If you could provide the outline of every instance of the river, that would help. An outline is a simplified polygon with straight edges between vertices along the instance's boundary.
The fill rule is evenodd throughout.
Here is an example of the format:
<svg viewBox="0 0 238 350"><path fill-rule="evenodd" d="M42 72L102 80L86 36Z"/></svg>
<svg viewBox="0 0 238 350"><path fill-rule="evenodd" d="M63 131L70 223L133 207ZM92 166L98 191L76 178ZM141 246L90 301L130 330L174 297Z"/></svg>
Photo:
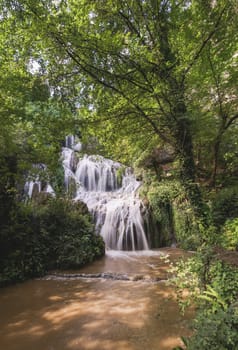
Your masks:
<svg viewBox="0 0 238 350"><path fill-rule="evenodd" d="M192 310L188 310L183 317L180 313L173 288L167 284L168 272L168 254L170 261L176 260L185 253L175 248L165 248L154 251L146 252L132 252L108 251L105 257L77 271L66 271L67 277L60 271L40 279L29 280L23 283L0 289L0 349L5 350L147 350L169 350L181 344L180 336L186 336L190 334L189 325L193 316Z"/></svg>

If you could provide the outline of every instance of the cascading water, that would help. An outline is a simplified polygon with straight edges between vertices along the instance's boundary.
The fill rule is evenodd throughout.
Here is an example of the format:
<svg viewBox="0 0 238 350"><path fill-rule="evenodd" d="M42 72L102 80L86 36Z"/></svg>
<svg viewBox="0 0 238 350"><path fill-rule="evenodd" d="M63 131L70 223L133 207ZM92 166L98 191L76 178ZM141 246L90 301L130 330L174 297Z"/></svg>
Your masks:
<svg viewBox="0 0 238 350"><path fill-rule="evenodd" d="M103 238L107 248L118 250L148 250L149 247L144 228L144 219L143 217L146 213L146 209L138 196L137 191L141 183L137 181L130 168L126 168L120 185L117 180L117 172L123 166L119 163L105 158L101 156L85 155L80 159L75 168L75 158L74 149L81 149L80 144L74 145L74 141L71 136L70 140L66 138L66 145L71 147L64 147L62 151L62 160L65 173L65 179L66 189L71 181L74 181L77 187L75 200L80 200L87 204L89 210L93 215L96 225L97 230Z"/></svg>
<svg viewBox="0 0 238 350"><path fill-rule="evenodd" d="M75 138L71 135L66 138L65 147L62 148L62 163L64 170L64 179L66 191L72 195L74 200L79 200L85 203L92 214L95 222L97 231L103 238L107 248L118 250L148 250L149 246L144 227L148 213L143 203L138 196L137 191L141 183L137 181L131 169L127 167L123 172L123 165L98 155L85 155L79 158L79 152L82 148L81 142L75 143ZM55 196L53 189L48 182L44 183L37 178L35 181L27 181L25 187L25 193L31 198L34 193L45 192ZM118 181L118 172L123 173L120 183ZM43 171L46 167L42 165L39 165Z"/></svg>
<svg viewBox="0 0 238 350"><path fill-rule="evenodd" d="M44 181L42 182L39 178L39 176L36 176L35 180L32 180L28 179L28 181L26 181L24 188L24 193L30 198L31 198L36 194L43 192L49 193L50 195L55 196L55 193L53 189L49 183ZM33 169L37 169L38 171L43 172L46 170L46 166L43 164L34 164L33 167Z"/></svg>

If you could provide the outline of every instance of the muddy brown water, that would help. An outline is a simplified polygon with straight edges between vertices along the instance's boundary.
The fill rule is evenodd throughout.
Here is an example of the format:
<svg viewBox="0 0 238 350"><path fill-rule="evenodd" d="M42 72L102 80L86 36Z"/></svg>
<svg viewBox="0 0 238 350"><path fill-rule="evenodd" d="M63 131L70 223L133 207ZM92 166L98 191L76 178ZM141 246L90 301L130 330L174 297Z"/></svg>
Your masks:
<svg viewBox="0 0 238 350"><path fill-rule="evenodd" d="M179 311L174 290L165 281L151 282L155 276L160 279L165 280L168 276L168 262L164 256L169 254L171 260L176 260L185 253L177 249L162 249L155 252L138 254L118 252L109 252L104 258L81 269L77 272L87 274L106 272L118 274L125 274L135 279L127 281L101 278L63 278L62 275L32 280L0 290L0 350L7 350L148 350L171 350L174 346L182 345L180 337L190 335L189 325L193 316L192 310L188 310L183 317ZM74 271L67 271L67 273L77 273Z"/></svg>

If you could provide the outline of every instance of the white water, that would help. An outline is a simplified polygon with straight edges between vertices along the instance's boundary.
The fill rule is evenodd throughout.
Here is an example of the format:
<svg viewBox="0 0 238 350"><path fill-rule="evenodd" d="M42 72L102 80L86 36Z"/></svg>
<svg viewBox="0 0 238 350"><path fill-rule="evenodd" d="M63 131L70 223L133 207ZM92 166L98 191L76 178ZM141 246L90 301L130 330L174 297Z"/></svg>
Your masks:
<svg viewBox="0 0 238 350"><path fill-rule="evenodd" d="M103 237L107 249L130 251L143 250L148 250L149 246L144 227L147 214L147 210L142 202L139 198L137 191L141 184L135 177L130 168L125 168L119 163L98 155L80 155L78 152L82 151L82 146L80 142L76 143L75 139L72 135L66 137L65 145L62 149L62 154L61 158L64 171L64 180L66 191L71 195L73 194L74 200L79 200L85 203L92 214L96 225L97 233ZM25 186L25 191L30 199L35 193L46 192L54 196L56 196L53 189L48 182L43 186L38 177L33 181L28 181ZM119 185L117 178L118 171L123 172L122 178Z"/></svg>
<svg viewBox="0 0 238 350"><path fill-rule="evenodd" d="M72 178L77 187L77 193L74 199L82 201L87 204L89 210L93 215L98 233L103 237L107 248L117 250L148 250L149 248L144 228L144 219L142 215L146 213L146 209L138 196L137 191L140 186L140 182L136 179L130 168L127 168L123 176L121 187L118 183L117 178L117 171L123 166L119 163L105 158L101 156L89 155L82 156L79 160L76 169L73 169L75 148L74 140L71 136L70 139L66 139L66 144L72 148L66 147L62 149L62 160L65 172L65 179L66 189ZM79 142L76 149L81 149Z"/></svg>
<svg viewBox="0 0 238 350"><path fill-rule="evenodd" d="M24 188L24 193L31 199L35 192L35 194L41 192L46 192L53 196L55 196L55 193L51 185L47 182L43 182L40 180L38 175L36 175L34 180L32 179L28 179L28 181L26 181ZM43 172L47 169L46 165L42 164L34 164L33 167L33 169L38 169L39 172Z"/></svg>

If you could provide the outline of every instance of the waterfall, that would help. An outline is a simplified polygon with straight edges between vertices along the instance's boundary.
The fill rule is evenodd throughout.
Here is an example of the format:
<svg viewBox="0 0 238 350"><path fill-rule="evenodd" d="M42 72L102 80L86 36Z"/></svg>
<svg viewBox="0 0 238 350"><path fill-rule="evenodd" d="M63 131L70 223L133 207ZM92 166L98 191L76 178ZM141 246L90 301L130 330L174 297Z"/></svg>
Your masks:
<svg viewBox="0 0 238 350"><path fill-rule="evenodd" d="M54 197L55 197L55 193L52 187L49 182L45 181L41 181L39 178L39 175L36 175L34 180L32 179L28 179L25 184L24 187L24 192L27 197L31 198L41 192L45 192L49 194ZM33 164L32 167L35 171L37 174L37 171L42 172L46 171L47 168L45 164Z"/></svg>
<svg viewBox="0 0 238 350"><path fill-rule="evenodd" d="M106 159L101 156L89 156L85 155L82 160L78 164L76 173L76 177L83 186L86 191L99 192L115 191L117 188L116 170L120 167L119 163L115 163L108 159Z"/></svg>
<svg viewBox="0 0 238 350"><path fill-rule="evenodd" d="M125 168L121 163L110 160L98 155L93 155L81 154L82 146L80 142L76 143L75 137L71 135L66 137L65 145L62 149L61 159L64 170L64 182L66 191L75 201L79 200L85 203L93 216L95 222L97 233L103 237L106 247L115 250L149 250L148 240L144 228L147 214L147 210L143 203L139 198L137 191L141 184L135 177L131 168ZM38 193L43 191L55 196L53 189L48 182L44 183L36 177L35 181L27 181L25 187L25 193L31 198L34 192ZM122 178L118 182L118 173L122 173ZM42 170L46 169L45 165Z"/></svg>
<svg viewBox="0 0 238 350"><path fill-rule="evenodd" d="M141 183L137 181L131 169L129 168L125 169L120 185L117 179L117 172L122 170L122 164L113 161L97 155L83 155L78 161L76 168L74 159L75 147L72 137L66 141L66 145L71 147L64 147L62 151L62 160L65 173L65 184L67 189L69 184L72 179L77 186L76 195L73 200L80 200L87 204L89 210L93 215L97 231L103 238L107 248L117 250L148 250L149 247L144 227L144 216L146 209L139 197L137 191ZM81 146L78 142L77 149L81 149Z"/></svg>

